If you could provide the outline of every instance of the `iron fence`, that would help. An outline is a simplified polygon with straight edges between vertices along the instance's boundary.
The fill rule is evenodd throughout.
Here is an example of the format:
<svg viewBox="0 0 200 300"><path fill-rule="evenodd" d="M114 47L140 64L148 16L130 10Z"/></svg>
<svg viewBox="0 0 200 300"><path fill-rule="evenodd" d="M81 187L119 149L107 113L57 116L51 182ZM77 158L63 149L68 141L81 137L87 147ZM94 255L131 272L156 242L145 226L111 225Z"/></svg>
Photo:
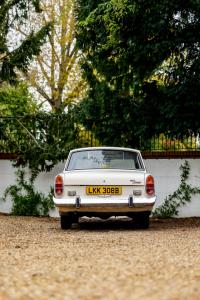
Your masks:
<svg viewBox="0 0 200 300"><path fill-rule="evenodd" d="M17 148L21 152L26 143L31 143L41 145L57 143L64 147L66 143L60 143L61 139L67 141L69 147L75 147L98 146L103 144L95 136L95 132L87 130L81 125L76 123L70 114L54 116L46 114L44 114L38 117L36 116L14 117L0 117L0 153L15 153ZM199 134L195 135L191 133L186 136L178 137L172 137L166 134L161 134L153 136L151 139L145 139L141 138L137 145L122 145L134 148L138 148L143 151L200 151L200 138ZM112 145L111 141L108 146Z"/></svg>
<svg viewBox="0 0 200 300"><path fill-rule="evenodd" d="M45 149L48 144L49 148L54 145L59 148L68 149L76 147L99 146L101 143L95 137L94 133L86 129L75 121L73 114L68 113L68 114L55 115L45 114L41 114L38 116L4 117L0 116L0 153L12 153L16 152L19 153L25 151L28 143L38 148Z"/></svg>
<svg viewBox="0 0 200 300"><path fill-rule="evenodd" d="M179 137L173 136L175 137L173 137L166 134L161 134L153 136L152 138L146 141L140 141L140 149L144 151L195 151L200 151L200 138L199 134L196 135L192 133L189 134L185 136Z"/></svg>

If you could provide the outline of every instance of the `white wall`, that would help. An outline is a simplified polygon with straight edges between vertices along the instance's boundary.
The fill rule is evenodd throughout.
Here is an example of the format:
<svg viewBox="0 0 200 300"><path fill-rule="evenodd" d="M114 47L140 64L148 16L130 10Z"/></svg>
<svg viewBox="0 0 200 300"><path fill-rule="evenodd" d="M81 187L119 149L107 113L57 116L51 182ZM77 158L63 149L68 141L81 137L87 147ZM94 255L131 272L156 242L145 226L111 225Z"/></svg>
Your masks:
<svg viewBox="0 0 200 300"><path fill-rule="evenodd" d="M179 167L184 163L185 159L146 159L145 162L148 171L154 176L155 180L156 187L157 201L156 206L160 205L164 200L165 197L171 193L172 193L178 188L180 181L180 172ZM0 199L2 196L4 191L8 185L15 183L15 176L16 168L12 168L12 163L8 160L0 160ZM62 171L65 163L60 163L49 173L44 172L39 175L35 183L36 189L48 195L50 188L53 184L55 175ZM179 217L187 217L196 216L200 217L200 194L193 196L191 203L188 204L180 209ZM191 171L188 183L196 187L200 187L200 159L187 159L191 167ZM12 205L10 198L5 202L0 201L0 212L10 212ZM58 215L56 209L50 212L50 216L57 217Z"/></svg>
<svg viewBox="0 0 200 300"><path fill-rule="evenodd" d="M47 195L50 191L50 187L53 186L55 176L62 171L64 167L64 163L59 163L59 164L55 166L51 172L42 172L37 178L35 184L35 189ZM2 197L5 190L7 186L8 186L15 183L16 178L15 174L17 170L17 169L12 166L12 162L8 160L0 160L0 198ZM10 197L7 197L7 201L5 202L4 203L1 199L0 202L0 212L7 213L11 211L12 206L12 202ZM58 217L59 215L56 209L50 212L51 217ZM28 170L26 169L25 169L27 177L28 179L30 174Z"/></svg>
<svg viewBox="0 0 200 300"><path fill-rule="evenodd" d="M184 164L185 159L146 159L145 162L147 170L154 176L155 180L155 185L157 197L157 202L155 207L159 205L164 202L165 197L174 192L178 187L180 183L180 177L181 171L179 170L180 166ZM200 194L199 194L192 197L192 201L183 207L179 211L179 217L185 217L200 216ZM200 159L186 159L189 163L190 167L190 175L188 181L188 183L195 187L200 187Z"/></svg>

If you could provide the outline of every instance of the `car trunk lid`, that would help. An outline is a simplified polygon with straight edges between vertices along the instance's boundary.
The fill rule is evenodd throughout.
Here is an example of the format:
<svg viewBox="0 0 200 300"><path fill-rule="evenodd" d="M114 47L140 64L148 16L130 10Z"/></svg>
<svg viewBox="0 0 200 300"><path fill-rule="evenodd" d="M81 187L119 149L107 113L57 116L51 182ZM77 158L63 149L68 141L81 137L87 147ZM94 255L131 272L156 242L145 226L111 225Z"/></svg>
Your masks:
<svg viewBox="0 0 200 300"><path fill-rule="evenodd" d="M145 182L145 172L142 170L88 170L78 170L74 171L67 171L63 174L65 174L64 179L64 185L69 186L76 186L101 185L105 185L136 186L144 186Z"/></svg>

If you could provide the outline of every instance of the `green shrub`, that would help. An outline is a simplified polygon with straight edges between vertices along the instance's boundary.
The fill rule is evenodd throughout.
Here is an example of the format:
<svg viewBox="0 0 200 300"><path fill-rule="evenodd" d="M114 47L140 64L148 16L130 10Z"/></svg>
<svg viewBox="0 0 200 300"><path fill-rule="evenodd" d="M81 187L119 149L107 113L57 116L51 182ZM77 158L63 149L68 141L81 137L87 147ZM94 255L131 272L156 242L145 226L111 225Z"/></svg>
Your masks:
<svg viewBox="0 0 200 300"><path fill-rule="evenodd" d="M16 171L17 179L17 184L8 186L4 193L2 200L6 200L7 196L10 195L13 203L11 212L13 215L36 216L42 216L40 215L46 216L49 214L49 210L55 207L54 206L52 196L52 190L46 197L43 193L35 191L34 184L33 184L36 177L33 173L28 181L25 180L25 173L21 170Z"/></svg>

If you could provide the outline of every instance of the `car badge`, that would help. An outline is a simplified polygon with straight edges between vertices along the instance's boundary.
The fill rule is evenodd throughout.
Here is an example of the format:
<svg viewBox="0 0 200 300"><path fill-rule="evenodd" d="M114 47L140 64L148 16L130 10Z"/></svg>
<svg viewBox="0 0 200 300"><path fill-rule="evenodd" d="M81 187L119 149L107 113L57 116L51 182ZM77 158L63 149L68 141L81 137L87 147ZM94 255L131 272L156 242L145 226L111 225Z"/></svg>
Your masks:
<svg viewBox="0 0 200 300"><path fill-rule="evenodd" d="M133 184L141 184L141 181L138 181L134 179L130 179L130 182Z"/></svg>

